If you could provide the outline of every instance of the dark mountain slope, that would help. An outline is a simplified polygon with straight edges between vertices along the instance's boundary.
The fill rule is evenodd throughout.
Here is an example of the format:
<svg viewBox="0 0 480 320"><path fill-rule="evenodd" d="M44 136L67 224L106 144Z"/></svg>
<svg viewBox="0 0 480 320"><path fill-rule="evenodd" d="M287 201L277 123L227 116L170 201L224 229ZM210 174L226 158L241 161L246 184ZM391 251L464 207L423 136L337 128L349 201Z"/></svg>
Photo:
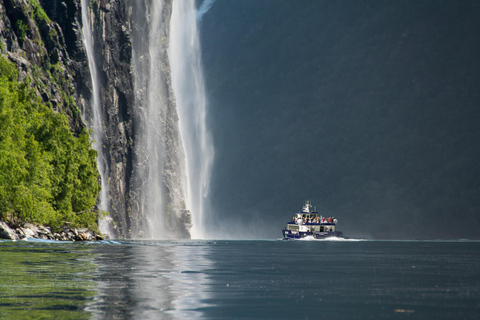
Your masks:
<svg viewBox="0 0 480 320"><path fill-rule="evenodd" d="M253 234L256 225L267 228L259 237L279 237L282 226L294 211L300 209L303 199L311 199L322 214L339 218L340 228L348 235L381 238L480 238L480 165L479 125L480 86L480 5L474 1L382 1L218 1L204 17L201 32L207 86L210 103L210 118L216 149L211 195L213 215L226 232L233 220L246 227L237 230L239 235Z"/></svg>

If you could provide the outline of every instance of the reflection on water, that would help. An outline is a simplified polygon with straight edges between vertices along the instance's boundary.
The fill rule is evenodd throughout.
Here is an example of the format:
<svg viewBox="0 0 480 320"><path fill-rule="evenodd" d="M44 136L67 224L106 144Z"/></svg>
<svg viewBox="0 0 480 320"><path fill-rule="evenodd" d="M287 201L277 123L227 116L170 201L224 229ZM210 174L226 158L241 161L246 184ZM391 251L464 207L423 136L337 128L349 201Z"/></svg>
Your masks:
<svg viewBox="0 0 480 320"><path fill-rule="evenodd" d="M98 267L96 278L98 294L88 306L88 310L92 311L98 318L104 318L106 313L113 318L117 315L123 318L140 319L158 319L160 314L162 319L189 319L201 317L200 308L207 306L202 301L208 299L208 281L204 271L212 267L208 257L207 246L202 242L189 242L181 243L154 241L146 241L129 244L95 246L95 257L93 261Z"/></svg>
<svg viewBox="0 0 480 320"><path fill-rule="evenodd" d="M71 250L72 244L58 244L50 242L0 241L0 319L89 319L91 315L85 311L85 307L95 294L95 282L90 279L90 275L96 267L90 262L91 254L86 246L76 245L74 250Z"/></svg>
<svg viewBox="0 0 480 320"><path fill-rule="evenodd" d="M188 319L203 317L200 309L208 305L203 302L209 299L208 281L205 271L211 268L206 243L200 242L164 242L160 241L84 243L28 242L0 241L0 319L36 319L40 318L59 319Z"/></svg>
<svg viewBox="0 0 480 320"><path fill-rule="evenodd" d="M276 319L396 319L407 316L419 319L477 319L480 311L480 242L362 241L281 241L149 241L78 243L27 242L0 241L0 319Z"/></svg>

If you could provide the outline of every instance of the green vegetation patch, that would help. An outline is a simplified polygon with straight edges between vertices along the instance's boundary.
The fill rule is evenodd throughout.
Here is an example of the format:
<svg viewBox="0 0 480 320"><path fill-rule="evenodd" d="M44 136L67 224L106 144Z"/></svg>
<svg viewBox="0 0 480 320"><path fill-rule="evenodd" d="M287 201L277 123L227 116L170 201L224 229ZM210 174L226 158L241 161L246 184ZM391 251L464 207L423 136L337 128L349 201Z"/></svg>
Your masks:
<svg viewBox="0 0 480 320"><path fill-rule="evenodd" d="M29 0L30 5L33 7L34 13L34 19L38 25L42 25L43 22L48 23L52 21L50 19L41 6L38 2L37 0Z"/></svg>
<svg viewBox="0 0 480 320"><path fill-rule="evenodd" d="M20 83L16 81L17 72L15 66L0 55L0 129L0 190L0 218L14 222L34 222L50 226L55 230L67 223L72 226L96 228L97 215L93 210L100 188L96 164L97 152L92 149L88 133L85 128L76 138L70 129L68 119L64 114L55 113L41 102L41 100L27 82Z"/></svg>
<svg viewBox="0 0 480 320"><path fill-rule="evenodd" d="M17 20L15 25L17 33L18 40L21 46L23 46L23 44L25 41L27 37L28 26L21 20Z"/></svg>

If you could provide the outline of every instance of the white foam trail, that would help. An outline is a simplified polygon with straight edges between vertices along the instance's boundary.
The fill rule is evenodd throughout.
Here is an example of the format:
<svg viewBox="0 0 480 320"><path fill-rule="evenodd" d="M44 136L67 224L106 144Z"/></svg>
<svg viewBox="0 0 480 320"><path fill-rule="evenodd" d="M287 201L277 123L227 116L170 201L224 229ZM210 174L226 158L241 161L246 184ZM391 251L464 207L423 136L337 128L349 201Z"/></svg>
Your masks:
<svg viewBox="0 0 480 320"><path fill-rule="evenodd" d="M93 144L93 148L98 152L97 165L101 178L101 191L99 197L99 210L104 211L108 211L108 194L105 176L106 166L103 152L102 143L104 135L103 131L101 111L101 105L100 90L98 76L98 71L94 57L93 39L91 29L91 22L88 15L88 10L89 0L81 0L82 18L83 29L82 27L83 42L86 50L92 85L92 99L90 102L91 107L90 114L82 114L82 118L92 132ZM102 234L107 235L110 237L114 236L114 232L111 229L108 217L99 220L99 228Z"/></svg>
<svg viewBox="0 0 480 320"><path fill-rule="evenodd" d="M175 93L179 118L179 125L186 157L186 174L187 178L186 199L187 209L191 210L193 226L191 232L192 238L203 238L205 234L204 230L205 220L206 200L208 196L211 170L213 161L214 151L210 133L207 128L206 119L207 107L203 74L201 63L201 55L197 19L194 0L175 0L173 4L170 26L170 41L168 53L171 68L172 86ZM210 8L214 1L206 0L201 7L203 14Z"/></svg>

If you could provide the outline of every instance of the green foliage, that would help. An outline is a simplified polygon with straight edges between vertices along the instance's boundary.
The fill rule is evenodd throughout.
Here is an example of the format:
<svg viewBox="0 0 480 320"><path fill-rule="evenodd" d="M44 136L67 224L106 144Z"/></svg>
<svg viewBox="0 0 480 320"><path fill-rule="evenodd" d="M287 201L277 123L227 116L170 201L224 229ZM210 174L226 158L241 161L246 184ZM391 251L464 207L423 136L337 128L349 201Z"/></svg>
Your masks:
<svg viewBox="0 0 480 320"><path fill-rule="evenodd" d="M100 188L96 166L97 153L91 147L91 142L86 130L80 133L77 139L72 133L66 115L55 113L44 105L27 83L19 83L15 80L16 68L4 58L0 56L0 138L0 218L36 222L56 228L60 227L65 223L70 223L76 226L96 227L96 213L91 210L95 203Z"/></svg>
<svg viewBox="0 0 480 320"><path fill-rule="evenodd" d="M4 57L0 55L0 77L4 78L9 81L12 81L16 79L18 74L18 71L14 64L8 62Z"/></svg>
<svg viewBox="0 0 480 320"><path fill-rule="evenodd" d="M51 21L50 19L38 2L37 0L29 0L30 4L33 6L34 10L34 19L38 25L41 25L46 22L50 22Z"/></svg>
<svg viewBox="0 0 480 320"><path fill-rule="evenodd" d="M27 34L28 26L20 19L16 21L16 31L17 35L20 45L23 45L27 36Z"/></svg>

